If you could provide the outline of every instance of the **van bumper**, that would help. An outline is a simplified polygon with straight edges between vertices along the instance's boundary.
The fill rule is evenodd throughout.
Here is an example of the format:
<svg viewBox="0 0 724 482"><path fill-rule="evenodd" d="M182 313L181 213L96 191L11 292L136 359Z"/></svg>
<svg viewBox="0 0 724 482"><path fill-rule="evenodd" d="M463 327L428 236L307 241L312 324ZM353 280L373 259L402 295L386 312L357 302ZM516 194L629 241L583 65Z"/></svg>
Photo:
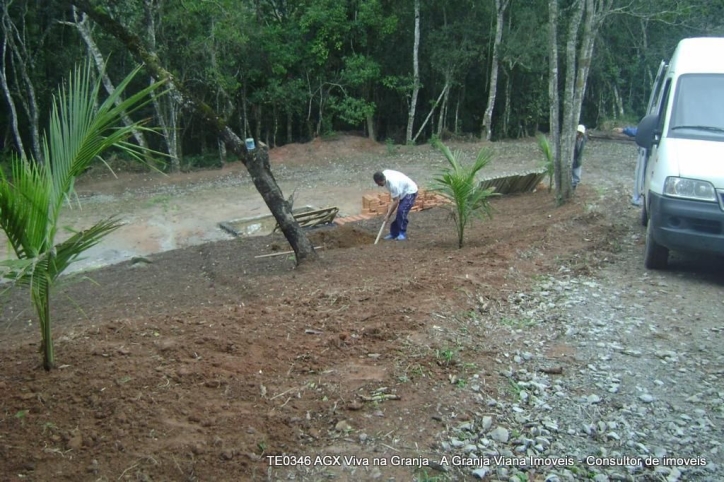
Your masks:
<svg viewBox="0 0 724 482"><path fill-rule="evenodd" d="M659 244L671 250L677 251L700 252L724 255L724 213L718 203L688 200L667 197L649 192L649 208L650 218L649 222L653 222L652 228L654 240Z"/></svg>

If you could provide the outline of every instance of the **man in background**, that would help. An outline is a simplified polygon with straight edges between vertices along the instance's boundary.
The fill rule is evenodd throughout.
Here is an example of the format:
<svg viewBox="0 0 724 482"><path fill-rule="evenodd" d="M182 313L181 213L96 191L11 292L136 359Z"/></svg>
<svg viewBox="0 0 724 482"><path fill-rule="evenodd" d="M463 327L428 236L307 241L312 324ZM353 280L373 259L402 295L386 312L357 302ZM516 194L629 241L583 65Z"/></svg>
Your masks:
<svg viewBox="0 0 724 482"><path fill-rule="evenodd" d="M581 180L583 151L586 143L586 136L585 138L586 129L584 125L580 124L577 128L577 132L574 150L574 154L572 166L572 187L574 191Z"/></svg>

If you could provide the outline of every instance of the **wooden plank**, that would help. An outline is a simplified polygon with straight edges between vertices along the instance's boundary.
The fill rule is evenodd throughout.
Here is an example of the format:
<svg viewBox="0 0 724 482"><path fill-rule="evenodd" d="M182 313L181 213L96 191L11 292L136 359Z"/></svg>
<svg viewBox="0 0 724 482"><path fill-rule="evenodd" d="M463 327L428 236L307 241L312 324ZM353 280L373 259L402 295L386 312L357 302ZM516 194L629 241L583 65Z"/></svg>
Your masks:
<svg viewBox="0 0 724 482"><path fill-rule="evenodd" d="M293 249L292 251L288 251L272 253L263 255L258 255L254 257L256 258L263 258L279 256L283 255L292 254L294 253ZM316 249L322 249L322 246L317 246L313 248Z"/></svg>

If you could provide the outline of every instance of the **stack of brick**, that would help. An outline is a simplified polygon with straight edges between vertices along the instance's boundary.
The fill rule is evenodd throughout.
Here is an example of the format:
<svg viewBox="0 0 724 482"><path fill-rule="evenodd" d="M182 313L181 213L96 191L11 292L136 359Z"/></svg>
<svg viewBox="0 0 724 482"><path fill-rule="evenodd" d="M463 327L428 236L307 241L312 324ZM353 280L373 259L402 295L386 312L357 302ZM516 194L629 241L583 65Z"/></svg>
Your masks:
<svg viewBox="0 0 724 482"><path fill-rule="evenodd" d="M390 194L386 192L377 194L365 194L362 198L362 209L361 213L364 215L382 215L386 213L391 202ZM446 198L432 191L419 190L418 195L411 211L420 211L434 207L448 202Z"/></svg>

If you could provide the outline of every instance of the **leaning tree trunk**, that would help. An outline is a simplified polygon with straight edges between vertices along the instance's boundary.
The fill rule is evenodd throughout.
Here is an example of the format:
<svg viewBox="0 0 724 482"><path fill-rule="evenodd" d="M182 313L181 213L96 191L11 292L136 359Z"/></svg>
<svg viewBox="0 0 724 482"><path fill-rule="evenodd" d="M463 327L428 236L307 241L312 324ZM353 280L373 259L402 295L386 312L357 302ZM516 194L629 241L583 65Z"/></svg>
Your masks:
<svg viewBox="0 0 724 482"><path fill-rule="evenodd" d="M78 18L77 10L74 6L73 11L74 21L72 24L78 31L86 44L89 54L93 59L105 90L110 96L114 93L115 87L107 73L104 59L99 49L92 36L92 34L88 26L88 16L84 13ZM144 136L138 129L133 129L132 134L137 143L145 153L148 151L148 145ZM133 124L132 120L125 112L121 114L121 119L125 126L129 126ZM119 97L115 100L115 105L119 105L124 101Z"/></svg>
<svg viewBox="0 0 724 482"><path fill-rule="evenodd" d="M250 151L246 149L245 143L219 117L208 105L190 95L181 84L177 83L172 75L161 66L157 58L146 50L138 37L132 34L121 24L103 12L93 7L89 0L65 0L70 4L74 4L84 11L105 30L124 44L130 51L144 62L146 67L154 77L168 82L171 95L176 98L177 102L193 112L225 142L230 151L239 157L247 169L257 190L261 195L295 253L298 266L313 261L318 257L311 243L293 215L289 205L271 172L267 147L262 146Z"/></svg>
<svg viewBox="0 0 724 482"><path fill-rule="evenodd" d="M496 30L494 40L491 67L491 73L489 87L489 93L487 105L483 118L483 128L482 136L489 141L492 136L492 117L497 94L497 83L499 68L499 52L502 39L504 24L504 13L508 5L510 0L495 0L496 12Z"/></svg>
<svg viewBox="0 0 724 482"><path fill-rule="evenodd" d="M441 100L447 92L450 86L450 84L446 81L442 91L431 108L430 111L420 127L416 135L412 138L412 143L414 143L423 131L430 119L434 113L436 108L440 104Z"/></svg>
<svg viewBox="0 0 724 482"><path fill-rule="evenodd" d="M447 116L447 112L449 100L449 93L450 89L448 87L445 91L439 113L438 118L437 136L441 138L444 128L445 130L445 121ZM446 85L450 85L450 81L446 81Z"/></svg>
<svg viewBox="0 0 724 482"><path fill-rule="evenodd" d="M409 144L415 141L412 138L417 101L419 93L420 85L419 60L420 30L420 0L415 0L414 7L415 22L414 31L413 64L413 89L409 107L408 118L408 122L406 136L406 143Z"/></svg>

